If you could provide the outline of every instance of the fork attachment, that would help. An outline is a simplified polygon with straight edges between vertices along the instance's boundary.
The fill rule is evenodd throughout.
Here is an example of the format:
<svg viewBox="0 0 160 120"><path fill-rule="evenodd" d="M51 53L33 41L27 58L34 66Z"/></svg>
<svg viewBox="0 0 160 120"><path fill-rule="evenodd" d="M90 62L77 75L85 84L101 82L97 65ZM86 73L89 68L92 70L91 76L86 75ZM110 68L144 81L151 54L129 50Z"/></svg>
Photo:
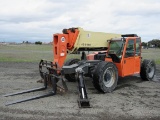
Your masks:
<svg viewBox="0 0 160 120"><path fill-rule="evenodd" d="M46 78L47 80L47 75L43 75L45 76L44 82L44 86L43 87L35 88L31 89L18 92L14 93L9 93L11 94L2 95L5 97L17 95L26 93L38 91L47 89L47 82Z"/></svg>
<svg viewBox="0 0 160 120"><path fill-rule="evenodd" d="M46 60L41 60L39 64L39 68L41 77L44 79L44 85L43 87L35 88L31 89L18 92L9 94L3 95L5 97L17 95L26 93L38 91L47 89L49 83L49 81L52 86L52 90L49 93L41 95L35 96L28 98L20 100L18 100L11 102L6 103L6 106L18 103L20 103L28 101L42 98L50 96L56 95L57 89L57 87L60 87L58 88L63 89L62 87L57 86L57 85L58 80L62 80L62 84L67 90L67 87L63 78L63 74L62 70L58 68L56 64L51 63L53 62L44 61ZM59 71L59 75L58 76L57 71ZM44 66L46 71L43 70Z"/></svg>
<svg viewBox="0 0 160 120"><path fill-rule="evenodd" d="M52 89L53 87L52 91L46 94L42 95L35 96L28 98L20 100L12 101L14 102L9 102L4 105L8 106L14 104L20 103L28 101L42 98L51 96L56 95L56 91L57 87L56 85L56 81L55 77L50 76L46 74L44 78L46 78L44 80L44 84L45 86L44 87L32 89L28 90L15 93L11 94L4 95L4 97L13 96L14 95L25 94L23 93L33 92L41 90L45 90L47 87L47 79L51 79L52 83ZM49 77L51 78L48 78Z"/></svg>

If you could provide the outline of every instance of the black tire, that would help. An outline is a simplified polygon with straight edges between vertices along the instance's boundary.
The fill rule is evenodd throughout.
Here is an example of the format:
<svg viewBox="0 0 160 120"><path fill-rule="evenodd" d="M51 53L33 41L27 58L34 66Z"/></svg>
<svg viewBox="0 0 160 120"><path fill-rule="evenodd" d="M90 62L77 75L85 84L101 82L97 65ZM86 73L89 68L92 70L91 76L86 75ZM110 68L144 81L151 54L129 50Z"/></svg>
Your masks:
<svg viewBox="0 0 160 120"><path fill-rule="evenodd" d="M148 60L144 59L141 65L141 69L140 74L142 80L150 81L153 80L155 74L156 68L155 62L152 60Z"/></svg>
<svg viewBox="0 0 160 120"><path fill-rule="evenodd" d="M103 61L99 63L95 69L94 73L93 74L93 84L94 86L98 91L106 93L107 92L111 92L116 88L118 80L118 72L117 68L115 64L111 62L107 62Z"/></svg>
<svg viewBox="0 0 160 120"><path fill-rule="evenodd" d="M65 74L65 78L70 82L75 82L76 81L75 74L75 73L71 74ZM68 66L79 62L81 60L77 59L72 58L72 59L67 60L64 65Z"/></svg>

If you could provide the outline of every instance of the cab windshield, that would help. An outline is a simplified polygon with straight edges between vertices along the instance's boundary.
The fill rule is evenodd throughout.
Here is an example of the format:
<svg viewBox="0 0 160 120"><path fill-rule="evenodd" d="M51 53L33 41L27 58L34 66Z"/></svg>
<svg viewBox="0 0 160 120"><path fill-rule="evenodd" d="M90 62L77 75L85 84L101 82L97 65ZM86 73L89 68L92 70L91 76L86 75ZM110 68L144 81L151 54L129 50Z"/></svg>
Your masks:
<svg viewBox="0 0 160 120"><path fill-rule="evenodd" d="M123 51L124 42L120 40L116 41L111 41L110 44L110 48L108 52L110 54L116 54L117 56L121 56L121 55Z"/></svg>

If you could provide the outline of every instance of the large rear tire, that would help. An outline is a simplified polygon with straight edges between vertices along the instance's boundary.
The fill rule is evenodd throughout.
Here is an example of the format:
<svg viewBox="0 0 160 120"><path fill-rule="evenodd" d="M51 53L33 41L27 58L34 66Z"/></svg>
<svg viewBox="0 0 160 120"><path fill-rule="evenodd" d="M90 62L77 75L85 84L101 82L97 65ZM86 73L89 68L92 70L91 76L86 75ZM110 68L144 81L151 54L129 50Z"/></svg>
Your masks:
<svg viewBox="0 0 160 120"><path fill-rule="evenodd" d="M144 59L141 65L141 69L140 74L142 80L146 80L149 81L153 80L155 74L156 68L155 62L152 60L148 60Z"/></svg>
<svg viewBox="0 0 160 120"><path fill-rule="evenodd" d="M94 86L98 91L106 93L107 92L111 92L116 88L118 80L118 71L116 65L112 62L107 62L103 61L99 63L95 69L93 76L93 84Z"/></svg>
<svg viewBox="0 0 160 120"><path fill-rule="evenodd" d="M75 82L76 81L75 74L75 73L71 74L65 74L65 78L70 82ZM77 59L72 58L72 59L67 60L64 65L68 66L79 62L81 60Z"/></svg>

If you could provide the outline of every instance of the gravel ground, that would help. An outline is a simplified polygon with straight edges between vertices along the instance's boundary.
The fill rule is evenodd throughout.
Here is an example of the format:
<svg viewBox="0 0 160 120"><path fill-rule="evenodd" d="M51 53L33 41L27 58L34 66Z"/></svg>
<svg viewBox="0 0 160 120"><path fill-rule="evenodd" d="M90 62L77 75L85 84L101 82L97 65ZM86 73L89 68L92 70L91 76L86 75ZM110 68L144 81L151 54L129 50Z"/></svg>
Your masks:
<svg viewBox="0 0 160 120"><path fill-rule="evenodd" d="M114 92L105 94L100 93L95 90L92 84L91 79L87 78L86 79L88 94L92 108L81 109L78 107L77 100L78 97L77 92L77 83L71 83L67 82L69 90L66 94L58 94L54 96L49 97L17 104L9 106L5 106L5 103L11 101L33 96L43 94L48 92L48 90L29 93L22 95L15 96L9 97L3 97L2 95L12 92L17 92L23 90L42 86L42 83L37 83L37 80L41 79L38 72L38 63L24 63L0 62L0 82L1 80L0 89L0 120L27 120L25 119L33 120L41 120L45 119L49 120L58 119L85 119L83 120L89 119L93 119L98 120L102 119L109 120L111 119L116 120L122 119L124 120L131 119L135 119L156 120L160 119L160 66L157 66L157 72L154 81L142 81L138 76L134 76L122 78L119 78L118 86Z"/></svg>

